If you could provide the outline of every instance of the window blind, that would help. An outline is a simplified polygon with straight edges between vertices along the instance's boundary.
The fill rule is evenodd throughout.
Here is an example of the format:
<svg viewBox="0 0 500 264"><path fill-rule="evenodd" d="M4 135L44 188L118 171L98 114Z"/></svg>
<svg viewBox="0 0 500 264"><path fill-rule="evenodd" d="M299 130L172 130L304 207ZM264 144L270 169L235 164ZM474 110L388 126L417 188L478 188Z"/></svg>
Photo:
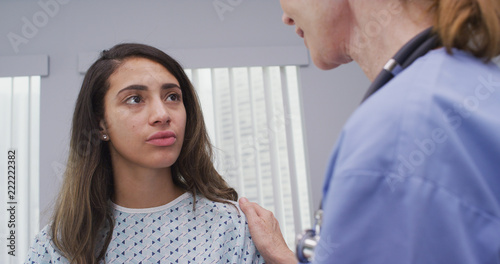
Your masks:
<svg viewBox="0 0 500 264"><path fill-rule="evenodd" d="M310 226L310 212L309 185L306 171L304 140L301 117L300 94L298 87L298 70L296 66L271 66L269 67L247 67L190 69L185 70L198 92L210 138L215 147L216 167L230 185L234 187L240 195L258 203L267 209L273 211L280 224L281 229L289 246L294 247L295 234Z"/></svg>
<svg viewBox="0 0 500 264"><path fill-rule="evenodd" d="M40 76L24 77L6 77L0 78L0 121L1 125L0 136L1 161L0 167L2 178L0 203L3 207L0 222L0 232L3 245L0 250L0 263L23 263L25 259L32 240L39 230L39 207L38 203L39 197L39 126L40 92Z"/></svg>

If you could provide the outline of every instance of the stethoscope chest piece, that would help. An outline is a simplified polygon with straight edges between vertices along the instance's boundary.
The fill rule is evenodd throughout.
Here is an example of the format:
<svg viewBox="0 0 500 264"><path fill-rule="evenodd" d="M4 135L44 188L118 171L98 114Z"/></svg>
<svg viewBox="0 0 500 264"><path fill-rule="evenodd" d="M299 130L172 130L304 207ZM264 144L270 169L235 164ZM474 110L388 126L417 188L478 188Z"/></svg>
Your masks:
<svg viewBox="0 0 500 264"><path fill-rule="evenodd" d="M298 259L301 263L307 263L311 262L314 258L314 251L319 241L320 237L319 235L322 223L323 214L323 210L320 209L315 212L315 220L314 229L307 229L301 234L297 236L296 245L296 255Z"/></svg>

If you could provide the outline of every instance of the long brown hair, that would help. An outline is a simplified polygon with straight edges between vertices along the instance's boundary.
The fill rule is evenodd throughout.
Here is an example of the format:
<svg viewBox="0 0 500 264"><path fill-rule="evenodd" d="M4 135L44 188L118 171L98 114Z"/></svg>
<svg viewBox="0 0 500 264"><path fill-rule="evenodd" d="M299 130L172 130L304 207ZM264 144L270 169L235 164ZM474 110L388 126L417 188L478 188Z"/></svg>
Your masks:
<svg viewBox="0 0 500 264"><path fill-rule="evenodd" d="M171 168L173 180L176 185L194 194L199 193L213 201L226 203L230 200L236 201L238 196L235 190L229 187L213 166L212 152L198 98L192 85L179 63L163 52L153 47L141 44L119 44L108 50L102 52L100 58L87 70L76 104L72 124L69 158L61 190L56 205L51 228L51 237L57 249L72 263L96 263L104 258L111 239L114 221L108 202L113 193L113 179L111 161L108 143L100 139L99 121L104 118L104 97L109 88L109 78L126 58L139 57L148 59L163 65L178 81L180 85L187 117L183 146L178 158ZM100 232L107 228L107 234L103 241L99 238Z"/></svg>
<svg viewBox="0 0 500 264"><path fill-rule="evenodd" d="M442 44L450 54L452 47L469 52L475 56L488 61L500 54L500 1L496 0L431 0L431 6L430 11L434 13L434 30L439 34Z"/></svg>

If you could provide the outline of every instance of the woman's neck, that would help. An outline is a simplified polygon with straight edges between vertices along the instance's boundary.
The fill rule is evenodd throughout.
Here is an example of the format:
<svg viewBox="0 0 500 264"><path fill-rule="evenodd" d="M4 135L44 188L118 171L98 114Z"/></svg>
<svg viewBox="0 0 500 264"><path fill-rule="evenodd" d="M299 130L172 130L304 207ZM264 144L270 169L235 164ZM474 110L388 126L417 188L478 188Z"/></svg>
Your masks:
<svg viewBox="0 0 500 264"><path fill-rule="evenodd" d="M129 208L149 208L164 205L174 200L185 192L182 188L176 186L173 182L170 168L154 169L122 164L119 166L113 166L114 190L112 201L118 205Z"/></svg>
<svg viewBox="0 0 500 264"><path fill-rule="evenodd" d="M368 78L373 81L381 70L387 61L394 56L396 52L416 35L432 25L432 16L427 12L426 7L418 6L410 2L405 5L413 5L413 6L404 7L402 1L396 0L382 6L379 1L363 1L363 5L356 9L348 48L348 52L351 58L358 63ZM408 10L412 10L410 14Z"/></svg>

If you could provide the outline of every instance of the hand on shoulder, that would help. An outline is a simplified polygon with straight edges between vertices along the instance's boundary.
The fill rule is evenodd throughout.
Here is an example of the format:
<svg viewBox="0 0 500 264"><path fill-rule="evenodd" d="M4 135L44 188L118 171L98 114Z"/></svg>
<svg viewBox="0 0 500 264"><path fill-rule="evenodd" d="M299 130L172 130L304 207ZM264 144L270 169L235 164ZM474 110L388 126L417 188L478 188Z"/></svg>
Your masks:
<svg viewBox="0 0 500 264"><path fill-rule="evenodd" d="M288 247L283 237L277 220L274 216L272 212L263 208L256 203L250 202L245 198L240 198L239 203L240 207L246 216L253 242L267 263L272 264L283 264L296 263L298 262L294 254Z"/></svg>

